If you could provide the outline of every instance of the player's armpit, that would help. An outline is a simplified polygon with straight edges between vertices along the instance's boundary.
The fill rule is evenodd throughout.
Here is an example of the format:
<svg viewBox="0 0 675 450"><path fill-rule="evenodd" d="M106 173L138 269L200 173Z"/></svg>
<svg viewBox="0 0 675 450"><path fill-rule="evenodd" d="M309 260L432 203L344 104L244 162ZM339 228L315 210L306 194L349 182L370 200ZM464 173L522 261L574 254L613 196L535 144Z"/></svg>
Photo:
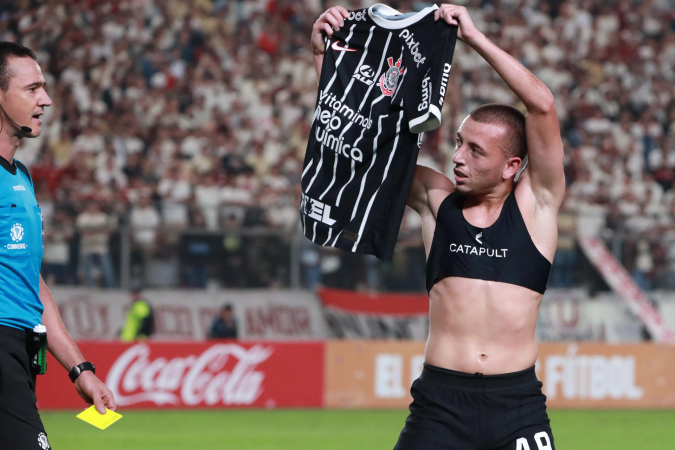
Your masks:
<svg viewBox="0 0 675 450"><path fill-rule="evenodd" d="M528 164L526 170L532 189L538 203L557 208L562 201L565 189L564 164L563 159L564 154L556 110L551 97L551 106L540 111L528 111L526 118L526 137L528 149Z"/></svg>
<svg viewBox="0 0 675 450"><path fill-rule="evenodd" d="M448 195L454 191L454 186L451 180L441 173L433 169L421 165L417 165L412 189L407 204L422 216L429 213L433 214L434 218L443 199Z"/></svg>

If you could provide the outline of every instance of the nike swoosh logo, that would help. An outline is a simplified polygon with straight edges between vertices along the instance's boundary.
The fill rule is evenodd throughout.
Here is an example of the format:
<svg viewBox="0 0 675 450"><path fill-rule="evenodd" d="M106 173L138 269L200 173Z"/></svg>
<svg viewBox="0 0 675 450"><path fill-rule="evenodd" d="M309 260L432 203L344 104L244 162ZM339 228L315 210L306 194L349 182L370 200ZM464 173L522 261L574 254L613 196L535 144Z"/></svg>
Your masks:
<svg viewBox="0 0 675 450"><path fill-rule="evenodd" d="M340 51L354 52L357 50L343 47L341 47L338 45L339 41L335 41L332 45L331 47L333 50Z"/></svg>

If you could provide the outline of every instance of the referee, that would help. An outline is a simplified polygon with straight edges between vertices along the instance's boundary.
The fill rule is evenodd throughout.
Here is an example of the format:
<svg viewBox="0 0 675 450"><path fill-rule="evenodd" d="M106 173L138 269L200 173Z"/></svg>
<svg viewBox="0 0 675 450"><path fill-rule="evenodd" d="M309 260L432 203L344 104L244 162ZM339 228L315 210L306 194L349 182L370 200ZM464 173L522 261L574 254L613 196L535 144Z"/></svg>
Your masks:
<svg viewBox="0 0 675 450"><path fill-rule="evenodd" d="M45 450L51 448L38 412L35 393L36 371L31 365L33 351L27 340L34 327L40 324L46 326L48 337L48 349L69 373L79 395L89 404L94 404L100 413L105 413L105 408L116 410L112 392L95 376L93 363L87 362L64 328L52 296L40 275L43 246L42 215L36 200L30 175L25 166L13 158L22 139L37 137L41 131L41 115L52 102L45 90L45 81L33 51L17 43L0 42L0 167L0 292L0 447L15 450Z"/></svg>

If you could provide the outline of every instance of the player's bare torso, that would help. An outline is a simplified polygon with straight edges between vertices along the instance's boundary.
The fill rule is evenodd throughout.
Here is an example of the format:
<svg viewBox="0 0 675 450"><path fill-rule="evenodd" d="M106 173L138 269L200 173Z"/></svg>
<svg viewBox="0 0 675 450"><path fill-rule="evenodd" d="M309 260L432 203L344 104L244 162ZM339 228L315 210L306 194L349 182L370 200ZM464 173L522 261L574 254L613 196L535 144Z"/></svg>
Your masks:
<svg viewBox="0 0 675 450"><path fill-rule="evenodd" d="M535 328L542 295L524 287L505 283L458 277L447 277L437 282L430 291L430 330L425 353L425 360L428 364L453 370L470 373L496 374L520 371L533 365L538 357L535 339ZM515 197L529 234L540 253L552 263L555 252L557 239L556 209L539 206L531 188L528 170L525 168L515 188ZM441 202L453 189L430 194L431 213L421 220L426 254L428 258L436 224L436 216ZM490 210L482 205L469 205L465 202L463 213L465 219L472 225L483 228L490 226L498 219L501 209ZM432 176L446 177L436 171Z"/></svg>

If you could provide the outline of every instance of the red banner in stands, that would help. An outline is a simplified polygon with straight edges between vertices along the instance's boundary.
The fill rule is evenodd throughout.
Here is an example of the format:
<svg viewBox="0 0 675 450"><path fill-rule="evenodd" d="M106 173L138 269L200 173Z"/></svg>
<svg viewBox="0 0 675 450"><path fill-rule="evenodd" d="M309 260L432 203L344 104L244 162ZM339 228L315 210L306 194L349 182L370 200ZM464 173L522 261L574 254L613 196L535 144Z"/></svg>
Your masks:
<svg viewBox="0 0 675 450"><path fill-rule="evenodd" d="M347 290L329 289L322 289L317 292L324 306L340 309L345 312L350 312L362 314L387 315L425 315L429 313L429 300L427 295L421 294L403 294L381 293L374 294L362 293Z"/></svg>
<svg viewBox="0 0 675 450"><path fill-rule="evenodd" d="M210 341L199 343L167 343L151 342L139 343L83 342L78 346L97 366L97 375L114 393L116 402L120 410L135 408L177 408L284 407L320 407L323 402L324 358L324 342L298 343ZM49 354L47 375L37 377L38 409L83 409L87 406L77 394L66 373L53 357Z"/></svg>
<svg viewBox="0 0 675 450"><path fill-rule="evenodd" d="M428 318L429 310L429 303L427 295L411 294L369 294L345 290L327 289L318 290L318 296L322 299L324 316L332 337L344 339L427 339L429 324Z"/></svg>

